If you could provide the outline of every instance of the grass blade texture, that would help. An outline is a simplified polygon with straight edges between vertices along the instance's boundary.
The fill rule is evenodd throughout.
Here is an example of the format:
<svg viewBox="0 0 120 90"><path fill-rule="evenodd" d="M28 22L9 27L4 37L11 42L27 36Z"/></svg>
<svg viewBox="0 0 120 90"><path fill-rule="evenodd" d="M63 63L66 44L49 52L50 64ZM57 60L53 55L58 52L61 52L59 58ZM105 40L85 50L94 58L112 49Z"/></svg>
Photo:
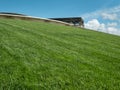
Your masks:
<svg viewBox="0 0 120 90"><path fill-rule="evenodd" d="M42 22L28 21L12 19L0 19L0 89L3 90L120 90L120 37L118 36L103 33L69 26L64 26L56 24Z"/></svg>

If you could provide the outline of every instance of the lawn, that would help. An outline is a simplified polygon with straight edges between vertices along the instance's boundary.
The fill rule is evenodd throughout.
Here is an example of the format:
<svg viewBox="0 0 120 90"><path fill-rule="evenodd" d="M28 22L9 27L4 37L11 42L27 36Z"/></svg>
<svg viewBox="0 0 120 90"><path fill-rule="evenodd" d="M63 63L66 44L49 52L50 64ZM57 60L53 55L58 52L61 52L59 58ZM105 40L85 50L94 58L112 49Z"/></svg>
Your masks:
<svg viewBox="0 0 120 90"><path fill-rule="evenodd" d="M78 28L70 26L64 26L57 24L41 22L29 21L13 19L0 19L0 90L120 90L120 36L117 36L85 29L81 28Z"/></svg>

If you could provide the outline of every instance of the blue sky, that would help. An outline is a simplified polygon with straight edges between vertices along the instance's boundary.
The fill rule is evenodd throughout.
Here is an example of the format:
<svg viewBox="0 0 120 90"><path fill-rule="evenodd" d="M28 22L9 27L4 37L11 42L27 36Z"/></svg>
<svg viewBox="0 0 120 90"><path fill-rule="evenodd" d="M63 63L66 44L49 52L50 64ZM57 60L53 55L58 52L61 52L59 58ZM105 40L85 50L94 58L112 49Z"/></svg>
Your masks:
<svg viewBox="0 0 120 90"><path fill-rule="evenodd" d="M0 3L0 12L15 12L24 14L32 16L47 18L58 17L77 17L81 16L84 18L85 22L85 27L91 29L97 30L109 33L120 35L120 0L1 0Z"/></svg>

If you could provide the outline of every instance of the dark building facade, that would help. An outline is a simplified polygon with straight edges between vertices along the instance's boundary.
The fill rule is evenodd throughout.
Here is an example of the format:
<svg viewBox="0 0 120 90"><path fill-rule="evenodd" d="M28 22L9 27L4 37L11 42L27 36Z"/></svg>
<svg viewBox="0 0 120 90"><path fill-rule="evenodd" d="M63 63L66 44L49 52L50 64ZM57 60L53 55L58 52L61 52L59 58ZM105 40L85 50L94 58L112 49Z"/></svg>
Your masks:
<svg viewBox="0 0 120 90"><path fill-rule="evenodd" d="M67 18L51 18L49 19L56 20L68 23L73 24L75 26L84 27L84 20L80 17L71 17Z"/></svg>

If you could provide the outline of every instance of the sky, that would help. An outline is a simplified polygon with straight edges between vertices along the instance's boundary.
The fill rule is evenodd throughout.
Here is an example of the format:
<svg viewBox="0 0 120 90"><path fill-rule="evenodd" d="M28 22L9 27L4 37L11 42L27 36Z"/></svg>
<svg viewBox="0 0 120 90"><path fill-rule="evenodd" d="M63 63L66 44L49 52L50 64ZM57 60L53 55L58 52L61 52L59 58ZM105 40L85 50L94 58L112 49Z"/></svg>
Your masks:
<svg viewBox="0 0 120 90"><path fill-rule="evenodd" d="M104 32L117 35L120 35L120 0L1 0L0 3L0 12L12 12L17 13L24 14L32 16L46 18L69 17L81 17L84 19L85 23L85 28L86 28L90 29Z"/></svg>

